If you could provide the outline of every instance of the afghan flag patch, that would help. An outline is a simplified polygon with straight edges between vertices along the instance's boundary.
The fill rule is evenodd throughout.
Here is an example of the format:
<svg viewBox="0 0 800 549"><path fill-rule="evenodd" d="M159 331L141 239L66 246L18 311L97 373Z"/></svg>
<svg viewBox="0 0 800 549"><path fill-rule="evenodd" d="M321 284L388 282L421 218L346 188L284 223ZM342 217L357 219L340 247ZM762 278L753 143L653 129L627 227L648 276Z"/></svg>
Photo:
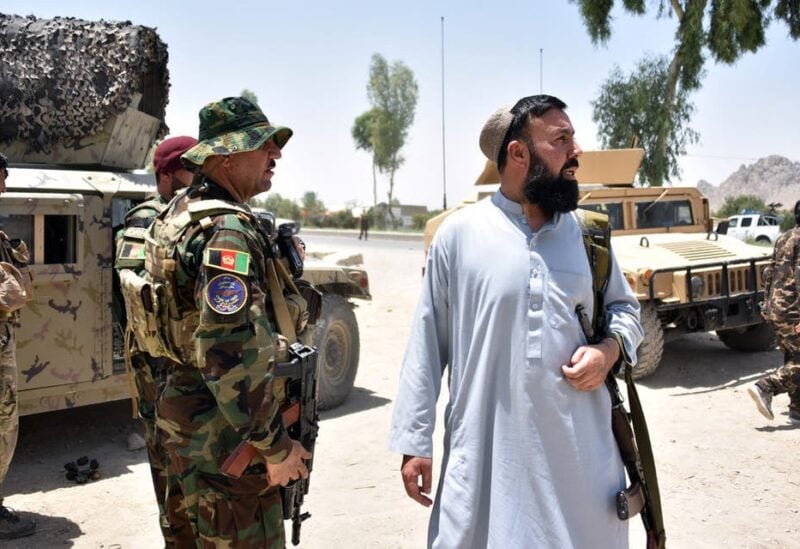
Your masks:
<svg viewBox="0 0 800 549"><path fill-rule="evenodd" d="M206 248L204 255L204 265L215 268L240 274L245 276L249 273L250 254L242 251L224 249Z"/></svg>
<svg viewBox="0 0 800 549"><path fill-rule="evenodd" d="M135 243L124 243L120 252L119 257L122 259L132 259L145 260L145 248L143 244Z"/></svg>

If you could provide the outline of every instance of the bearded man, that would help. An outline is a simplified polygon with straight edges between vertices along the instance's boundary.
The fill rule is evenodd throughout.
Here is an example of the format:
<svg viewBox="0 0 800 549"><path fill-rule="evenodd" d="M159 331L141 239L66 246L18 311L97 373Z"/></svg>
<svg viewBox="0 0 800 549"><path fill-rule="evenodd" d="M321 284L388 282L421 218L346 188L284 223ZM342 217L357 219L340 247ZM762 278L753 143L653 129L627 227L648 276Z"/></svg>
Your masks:
<svg viewBox="0 0 800 549"><path fill-rule="evenodd" d="M583 243L575 171L582 151L574 139L574 130L561 100L545 94L522 98L512 109L504 108L492 115L481 132L480 146L485 156L498 164L502 185L490 201L482 201L453 213L436 232L427 260L423 288L403 366L390 435L389 449L403 454L401 476L408 495L420 504L433 507L428 536L429 547L628 547L627 525L616 516L613 496L625 486L625 472L610 426L610 398L602 382L619 358L634 364L643 333L639 321L639 307L612 254L612 270L604 297L609 337L595 345L587 345L576 310L580 306L593 317L592 274ZM445 415L445 435L441 477L434 502L425 494L431 494L432 436L443 372L449 367L449 401Z"/></svg>

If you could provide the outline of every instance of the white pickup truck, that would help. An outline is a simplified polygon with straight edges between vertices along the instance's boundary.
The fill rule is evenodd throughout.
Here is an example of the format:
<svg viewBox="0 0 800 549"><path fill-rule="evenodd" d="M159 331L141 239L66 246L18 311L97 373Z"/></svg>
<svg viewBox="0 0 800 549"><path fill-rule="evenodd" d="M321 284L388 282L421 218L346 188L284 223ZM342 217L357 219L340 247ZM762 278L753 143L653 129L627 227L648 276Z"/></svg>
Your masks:
<svg viewBox="0 0 800 549"><path fill-rule="evenodd" d="M728 218L727 235L744 241L751 240L759 243L770 244L774 244L780 233L780 221L777 216L755 213L751 214L741 214L732 216Z"/></svg>

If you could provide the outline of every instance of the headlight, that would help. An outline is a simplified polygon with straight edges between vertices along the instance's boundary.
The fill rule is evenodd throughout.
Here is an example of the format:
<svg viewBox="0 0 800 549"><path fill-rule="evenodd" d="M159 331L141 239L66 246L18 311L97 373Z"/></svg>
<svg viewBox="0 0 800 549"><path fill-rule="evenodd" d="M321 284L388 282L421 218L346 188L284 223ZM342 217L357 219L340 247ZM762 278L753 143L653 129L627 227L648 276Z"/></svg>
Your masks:
<svg viewBox="0 0 800 549"><path fill-rule="evenodd" d="M697 298L704 294L704 290L705 283L703 277L698 275L693 275L690 282L691 286L692 297Z"/></svg>

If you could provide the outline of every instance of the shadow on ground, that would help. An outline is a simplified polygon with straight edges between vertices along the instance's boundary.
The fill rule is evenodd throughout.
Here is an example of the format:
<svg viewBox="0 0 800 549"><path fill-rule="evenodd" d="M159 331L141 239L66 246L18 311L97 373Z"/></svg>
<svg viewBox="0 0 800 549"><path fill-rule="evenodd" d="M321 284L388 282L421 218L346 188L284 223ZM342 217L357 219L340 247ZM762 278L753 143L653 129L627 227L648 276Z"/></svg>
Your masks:
<svg viewBox="0 0 800 549"><path fill-rule="evenodd" d="M637 384L654 389L674 387L674 396L689 393L694 394L722 390L750 383L782 364L782 354L777 349L772 351L751 353L745 353L732 350L727 347L712 333L700 333L682 337L666 344L661 364L654 374L637 382Z"/></svg>
<svg viewBox="0 0 800 549"><path fill-rule="evenodd" d="M32 536L2 542L2 547L10 549L40 549L46 547L71 547L75 545L72 541L83 534L79 525L64 517L40 515L36 513L20 512L21 517L32 519L37 523L37 529Z"/></svg>
<svg viewBox="0 0 800 549"><path fill-rule="evenodd" d="M374 391L360 387L354 387L348 399L341 405L330 410L320 411L320 420L332 419L359 412L375 408L381 407L391 402L391 400L386 398L375 395Z"/></svg>
<svg viewBox="0 0 800 549"><path fill-rule="evenodd" d="M9 473L4 485L4 491L9 494L26 494L73 486L81 489L73 482L65 479L64 465L83 456L98 460L100 472L103 478L113 477L130 472L130 466L148 461L145 449L133 451L127 450L127 439L132 432L142 433L140 422L132 418L130 401L125 400L22 417L20 421L19 440Z"/></svg>

